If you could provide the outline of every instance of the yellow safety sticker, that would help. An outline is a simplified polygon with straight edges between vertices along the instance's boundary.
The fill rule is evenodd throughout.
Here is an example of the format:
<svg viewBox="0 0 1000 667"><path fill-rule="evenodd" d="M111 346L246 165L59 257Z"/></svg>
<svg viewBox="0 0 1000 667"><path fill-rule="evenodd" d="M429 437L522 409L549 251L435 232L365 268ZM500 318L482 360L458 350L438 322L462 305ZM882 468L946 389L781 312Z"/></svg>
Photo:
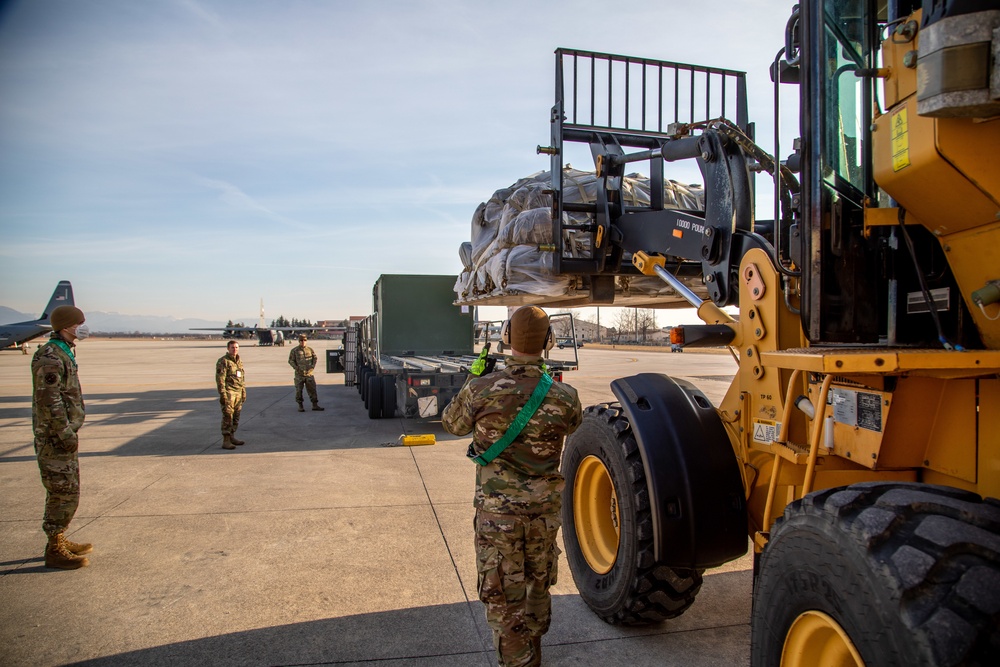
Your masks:
<svg viewBox="0 0 1000 667"><path fill-rule="evenodd" d="M891 142L893 170L897 172L910 165L909 153L907 110L903 108L892 115Z"/></svg>

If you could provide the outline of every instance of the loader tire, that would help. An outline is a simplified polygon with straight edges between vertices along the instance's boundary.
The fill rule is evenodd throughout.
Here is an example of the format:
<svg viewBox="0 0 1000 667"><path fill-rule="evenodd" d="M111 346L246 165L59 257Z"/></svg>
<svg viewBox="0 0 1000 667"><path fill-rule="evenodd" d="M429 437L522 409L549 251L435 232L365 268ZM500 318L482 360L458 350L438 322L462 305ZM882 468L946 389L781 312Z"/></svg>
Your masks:
<svg viewBox="0 0 1000 667"><path fill-rule="evenodd" d="M755 582L752 619L752 665L792 667L809 664L893 666L925 665L938 666L993 664L1000 652L1000 502L960 490L923 484L871 482L817 492L789 505L774 527L760 560L760 571Z"/></svg>
<svg viewBox="0 0 1000 667"><path fill-rule="evenodd" d="M381 416L384 418L391 418L395 416L397 404L396 395L396 380L394 376L388 375L381 376Z"/></svg>
<svg viewBox="0 0 1000 667"><path fill-rule="evenodd" d="M702 571L674 569L654 562L653 534L646 480L640 453L629 422L617 403L587 407L581 426L567 440L563 457L563 474L566 480L562 511L565 548L574 580L583 599L596 614L608 623L624 625L646 625L681 615L693 603L702 583Z"/></svg>
<svg viewBox="0 0 1000 667"><path fill-rule="evenodd" d="M382 415L382 402L381 377L373 373L368 376L366 394L366 406L368 410L368 415L370 419L379 419Z"/></svg>

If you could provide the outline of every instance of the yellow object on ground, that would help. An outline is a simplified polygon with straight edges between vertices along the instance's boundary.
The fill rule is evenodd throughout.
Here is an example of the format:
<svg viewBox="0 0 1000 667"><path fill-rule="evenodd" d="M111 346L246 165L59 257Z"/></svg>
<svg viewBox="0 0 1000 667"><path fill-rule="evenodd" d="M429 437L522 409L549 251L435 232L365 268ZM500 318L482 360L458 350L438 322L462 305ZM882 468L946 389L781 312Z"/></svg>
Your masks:
<svg viewBox="0 0 1000 667"><path fill-rule="evenodd" d="M400 436L399 443L405 446L409 446L432 445L436 444L436 439L434 434L420 434L416 435L404 435Z"/></svg>

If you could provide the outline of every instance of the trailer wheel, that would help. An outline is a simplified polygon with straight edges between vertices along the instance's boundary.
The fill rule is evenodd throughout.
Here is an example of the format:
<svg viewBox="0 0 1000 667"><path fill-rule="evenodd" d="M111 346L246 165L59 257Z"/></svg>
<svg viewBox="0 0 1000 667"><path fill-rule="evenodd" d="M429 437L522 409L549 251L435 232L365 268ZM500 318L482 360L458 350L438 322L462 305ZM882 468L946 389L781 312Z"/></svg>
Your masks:
<svg viewBox="0 0 1000 667"><path fill-rule="evenodd" d="M370 419L380 419L382 407L381 377L373 373L368 376L366 394L367 396L366 405Z"/></svg>
<svg viewBox="0 0 1000 667"><path fill-rule="evenodd" d="M990 665L1000 653L1000 503L957 489L912 483L866 483L818 492L790 505L775 525L760 560L760 570L754 586L752 625L752 665L795 667L801 665Z"/></svg>
<svg viewBox="0 0 1000 667"><path fill-rule="evenodd" d="M397 403L396 396L396 381L394 376L388 375L384 375L381 379L381 416L384 418L391 418L395 416Z"/></svg>
<svg viewBox="0 0 1000 667"><path fill-rule="evenodd" d="M367 408L367 381L371 371L366 367L363 366L359 374L359 381L358 390L362 400Z"/></svg>
<svg viewBox="0 0 1000 667"><path fill-rule="evenodd" d="M612 624L638 625L654 623L680 615L693 603L702 583L702 572L698 570L680 570L657 564L653 558L653 536L645 474L637 444L628 421L617 404L605 404L586 408L582 425L567 440L563 458L563 473L567 481L562 512L565 547L573 577L583 599L598 616Z"/></svg>

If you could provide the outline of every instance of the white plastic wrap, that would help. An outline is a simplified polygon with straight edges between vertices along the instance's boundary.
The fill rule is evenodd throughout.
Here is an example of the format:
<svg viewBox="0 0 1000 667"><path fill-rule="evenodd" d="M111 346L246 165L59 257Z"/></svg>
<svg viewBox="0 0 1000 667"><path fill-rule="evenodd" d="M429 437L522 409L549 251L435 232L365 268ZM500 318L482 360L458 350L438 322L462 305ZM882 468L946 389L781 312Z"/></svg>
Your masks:
<svg viewBox="0 0 1000 667"><path fill-rule="evenodd" d="M531 301L531 297L540 297L534 302L557 301L562 297L577 298L573 291L579 282L575 277L554 275L555 262L551 220L552 196L545 192L552 187L549 172L538 172L494 193L490 200L478 206L472 218L471 242L463 243L459 253L465 270L456 282L457 301L470 303L478 301L498 304ZM616 296L645 302L659 299L676 300L677 295L657 277L623 277L616 281ZM594 203L600 183L594 173L568 168L563 172L563 200L568 203ZM673 181L664 181L665 207L703 210L704 193L701 186L686 186ZM622 180L622 195L627 205L638 206L648 205L650 200L650 179L640 174L628 174ZM565 229L561 240L563 257L590 258L592 249L592 232ZM583 213L564 213L564 224L589 224L593 217Z"/></svg>

